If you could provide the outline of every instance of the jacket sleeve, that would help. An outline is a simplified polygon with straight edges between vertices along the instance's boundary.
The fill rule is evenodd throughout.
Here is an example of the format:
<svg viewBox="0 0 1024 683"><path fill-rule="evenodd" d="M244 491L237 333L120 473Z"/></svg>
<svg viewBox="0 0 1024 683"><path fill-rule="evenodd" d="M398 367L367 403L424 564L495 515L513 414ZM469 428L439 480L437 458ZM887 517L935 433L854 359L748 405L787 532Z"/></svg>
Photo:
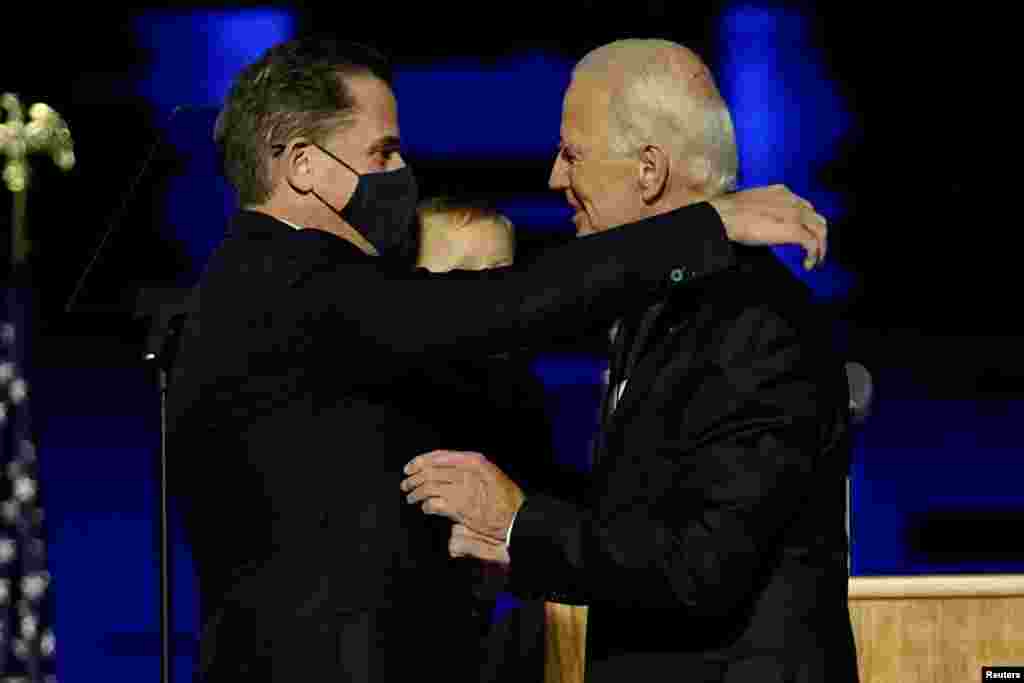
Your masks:
<svg viewBox="0 0 1024 683"><path fill-rule="evenodd" d="M552 248L525 265L499 269L432 274L422 269L411 273L393 271L382 277L382 266L372 262L347 264L334 270L320 269L288 287L284 306L299 316L305 329L321 335L336 333L340 341L366 348L385 349L396 358L429 354L467 357L519 348L577 334L595 319L611 319L659 295L675 283L726 269L735 263L735 255L716 210L704 202L600 234L580 238L568 244Z"/></svg>
<svg viewBox="0 0 1024 683"><path fill-rule="evenodd" d="M838 400L821 378L820 364L809 360L811 352L791 327L769 311L750 309L731 322L725 332L713 341L717 346L715 362L686 379L708 372L678 417L688 426L679 442L649 444L652 452L622 456L625 467L641 467L649 478L671 477L669 500L654 508L617 491L615 508L596 510L546 495L529 496L517 515L510 540L511 589L523 595L579 604L611 603L622 608L683 608L698 616L723 616L753 592L761 564L776 555L781 537L811 490L823 445L823 411Z"/></svg>

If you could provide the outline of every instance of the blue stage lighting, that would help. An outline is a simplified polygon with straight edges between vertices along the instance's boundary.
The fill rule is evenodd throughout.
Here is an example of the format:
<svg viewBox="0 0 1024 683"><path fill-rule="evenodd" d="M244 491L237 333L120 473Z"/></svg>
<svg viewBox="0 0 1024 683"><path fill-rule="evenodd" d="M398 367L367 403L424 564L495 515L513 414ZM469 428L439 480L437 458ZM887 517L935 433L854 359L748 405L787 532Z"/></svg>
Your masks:
<svg viewBox="0 0 1024 683"><path fill-rule="evenodd" d="M738 3L726 11L721 18L718 78L721 90L732 111L739 149L741 187L749 187L781 183L810 200L827 219L835 223L845 211L842 195L825 187L819 175L823 166L834 158L838 143L852 131L852 116L825 70L822 53L812 42L808 18L798 10ZM797 249L775 249L777 256L824 300L844 296L854 284L855 276L831 263L809 274L801 269L802 252Z"/></svg>
<svg viewBox="0 0 1024 683"><path fill-rule="evenodd" d="M538 52L482 64L479 59L450 59L428 66L399 68L395 75L395 91L399 102L403 143L409 155L422 157L505 158L554 158L558 143L562 96L570 80L573 63L567 59Z"/></svg>

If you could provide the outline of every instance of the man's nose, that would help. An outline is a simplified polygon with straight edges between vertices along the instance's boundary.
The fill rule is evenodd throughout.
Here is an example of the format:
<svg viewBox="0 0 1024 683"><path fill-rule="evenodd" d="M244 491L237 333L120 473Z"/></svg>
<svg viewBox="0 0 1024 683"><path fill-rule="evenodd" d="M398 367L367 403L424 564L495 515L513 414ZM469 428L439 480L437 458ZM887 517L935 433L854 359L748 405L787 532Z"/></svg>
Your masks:
<svg viewBox="0 0 1024 683"><path fill-rule="evenodd" d="M553 190L563 190L568 187L566 168L561 156L557 156L553 164L549 177L549 188Z"/></svg>

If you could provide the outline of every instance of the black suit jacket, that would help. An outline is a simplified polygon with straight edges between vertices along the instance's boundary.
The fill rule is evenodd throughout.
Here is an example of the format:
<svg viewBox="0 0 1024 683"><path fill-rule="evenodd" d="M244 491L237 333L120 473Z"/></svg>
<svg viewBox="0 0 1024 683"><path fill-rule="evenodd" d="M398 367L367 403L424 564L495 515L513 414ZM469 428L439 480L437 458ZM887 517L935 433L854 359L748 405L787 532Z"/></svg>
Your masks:
<svg viewBox="0 0 1024 683"><path fill-rule="evenodd" d="M503 354L499 357L465 360L440 368L431 368L425 379L436 399L429 403L435 408L431 421L445 431L444 441L452 450L475 450L483 453L523 488L549 492L578 489L579 474L555 462L552 427L546 408L547 400L544 387L530 367L527 354ZM479 651L481 659L480 683L519 683L542 680L544 673L544 601L524 601L495 613L498 600L507 601L504 578L499 574L484 572L481 563L466 559L471 568L477 613L481 628Z"/></svg>
<svg viewBox="0 0 1024 683"><path fill-rule="evenodd" d="M706 274L731 265L734 255L715 211L705 204L637 224L634 230L583 238L544 254L527 266L439 275L396 270L330 233L314 229L296 230L262 213L241 212L210 260L194 295L195 312L186 322L168 397L171 490L182 497L200 583L203 619L200 667L209 681L385 680L399 675L472 679L478 671L451 643L478 643L467 577L447 555L448 523L407 504L399 487L404 463L421 452L451 447L433 416L443 398L431 392L423 370L573 334L587 323L611 318L661 297L678 267Z"/></svg>
<svg viewBox="0 0 1024 683"><path fill-rule="evenodd" d="M625 326L626 358L633 361L620 402L604 426L589 503L581 507L546 495L528 496L515 521L510 545L512 584L518 592L588 605L587 681L652 680L714 681L728 683L857 681L857 668L847 602L844 480L849 460L848 391L842 364L832 353L828 330L805 288L766 250L738 248L738 266L699 281L682 281L673 293Z"/></svg>

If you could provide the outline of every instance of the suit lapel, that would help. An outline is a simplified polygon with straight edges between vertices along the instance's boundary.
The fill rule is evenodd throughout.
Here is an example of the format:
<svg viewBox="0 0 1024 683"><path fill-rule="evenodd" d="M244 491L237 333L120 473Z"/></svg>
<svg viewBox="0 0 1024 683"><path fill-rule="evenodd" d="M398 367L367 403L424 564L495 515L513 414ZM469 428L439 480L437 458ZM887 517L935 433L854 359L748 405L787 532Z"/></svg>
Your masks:
<svg viewBox="0 0 1024 683"><path fill-rule="evenodd" d="M624 419L648 396L660 370L671 356L679 351L674 341L693 325L693 317L689 311L679 311L679 307L670 305L668 301L659 303L649 311L650 319L646 317L627 356L631 360L625 389L609 421L609 427Z"/></svg>

